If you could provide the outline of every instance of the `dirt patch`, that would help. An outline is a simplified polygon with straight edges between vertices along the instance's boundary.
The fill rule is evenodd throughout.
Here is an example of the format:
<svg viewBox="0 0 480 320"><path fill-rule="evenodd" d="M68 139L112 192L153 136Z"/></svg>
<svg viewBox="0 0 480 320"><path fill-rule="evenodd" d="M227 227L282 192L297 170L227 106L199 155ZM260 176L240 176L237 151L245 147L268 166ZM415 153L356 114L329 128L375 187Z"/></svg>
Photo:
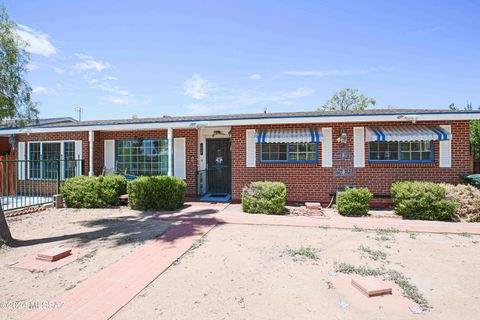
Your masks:
<svg viewBox="0 0 480 320"><path fill-rule="evenodd" d="M28 309L24 303L47 302L52 298L75 287L79 283L128 254L147 240L155 238L164 233L171 224L164 221L149 219L151 214L122 208L118 209L77 210L71 209L49 210L7 219L12 233L18 240L10 247L4 246L0 248L0 302L5 303L11 308L11 303L16 302L19 309L0 307L0 319L20 319ZM82 248L87 252L83 257L69 264L51 272L33 272L26 270L16 269L7 265L23 257L34 254L59 245Z"/></svg>
<svg viewBox="0 0 480 320"><path fill-rule="evenodd" d="M210 232L199 246L184 256L114 316L114 319L150 319L154 318L177 319L383 319L475 319L480 311L480 294L477 289L480 285L480 279L474 276L480 262L478 236L465 237L460 235L416 234L412 239L411 234L394 230L364 231L338 230L334 229L241 225L220 225ZM413 314L407 307L416 304L398 292L393 298L402 303L398 304L384 297L371 298L365 303L365 297L349 284L347 275L334 273L336 266L342 262L357 266L396 270L405 276L411 284L415 285L432 307L428 312L421 316ZM385 258L373 259L368 252L385 252ZM314 251L317 259L300 258ZM344 286L340 277L347 279ZM365 252L358 247L370 248Z"/></svg>

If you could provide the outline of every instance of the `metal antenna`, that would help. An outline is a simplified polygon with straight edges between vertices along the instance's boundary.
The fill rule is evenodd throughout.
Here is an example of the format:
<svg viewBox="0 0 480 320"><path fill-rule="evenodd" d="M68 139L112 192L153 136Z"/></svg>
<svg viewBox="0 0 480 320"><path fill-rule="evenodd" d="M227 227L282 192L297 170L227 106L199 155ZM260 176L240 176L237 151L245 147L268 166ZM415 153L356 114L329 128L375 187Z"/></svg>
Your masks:
<svg viewBox="0 0 480 320"><path fill-rule="evenodd" d="M83 112L83 108L79 107L76 107L74 108L75 112L78 112L78 121L81 122L82 112Z"/></svg>

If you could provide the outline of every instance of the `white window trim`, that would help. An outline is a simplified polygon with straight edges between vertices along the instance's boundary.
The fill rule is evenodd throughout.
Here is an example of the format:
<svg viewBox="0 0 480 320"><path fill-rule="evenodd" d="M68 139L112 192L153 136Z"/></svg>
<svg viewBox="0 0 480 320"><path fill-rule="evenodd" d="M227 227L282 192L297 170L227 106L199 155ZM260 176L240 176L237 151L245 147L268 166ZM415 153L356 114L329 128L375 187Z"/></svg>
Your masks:
<svg viewBox="0 0 480 320"><path fill-rule="evenodd" d="M28 141L26 156L28 166L27 167L27 180L31 180L52 181L56 179L49 179L43 178L43 166L40 166L40 174L41 178L31 178L30 175L30 147L31 144L40 144L40 159L43 159L43 144L56 143L60 143L60 159L63 159L64 155L64 144L67 142L73 142L76 149L75 141L76 140L54 140L50 141ZM65 179L65 161L61 161L61 165L60 172L61 174L60 179L63 180ZM75 152L76 154L76 150L74 148Z"/></svg>

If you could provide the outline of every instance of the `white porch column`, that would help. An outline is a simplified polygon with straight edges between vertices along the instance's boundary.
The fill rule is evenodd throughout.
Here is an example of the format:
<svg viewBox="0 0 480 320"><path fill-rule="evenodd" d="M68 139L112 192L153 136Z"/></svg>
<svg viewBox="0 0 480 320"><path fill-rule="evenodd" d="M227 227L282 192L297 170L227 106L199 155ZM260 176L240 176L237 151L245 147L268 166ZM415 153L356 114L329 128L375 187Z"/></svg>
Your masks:
<svg viewBox="0 0 480 320"><path fill-rule="evenodd" d="M168 128L167 132L168 146L168 176L173 176L173 130L172 128Z"/></svg>
<svg viewBox="0 0 480 320"><path fill-rule="evenodd" d="M93 158L93 150L94 136L94 132L93 130L89 130L89 176L94 176L93 163L94 163Z"/></svg>

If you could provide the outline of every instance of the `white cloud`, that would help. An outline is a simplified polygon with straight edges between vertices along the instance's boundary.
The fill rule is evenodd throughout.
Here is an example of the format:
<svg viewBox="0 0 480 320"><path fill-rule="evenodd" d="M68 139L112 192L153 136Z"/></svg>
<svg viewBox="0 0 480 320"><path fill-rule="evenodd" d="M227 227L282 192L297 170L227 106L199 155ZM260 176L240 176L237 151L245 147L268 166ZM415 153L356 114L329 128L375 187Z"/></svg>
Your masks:
<svg viewBox="0 0 480 320"><path fill-rule="evenodd" d="M55 73L60 74L64 74L65 72L65 70L61 68L58 67L54 67L53 70Z"/></svg>
<svg viewBox="0 0 480 320"><path fill-rule="evenodd" d="M118 80L118 78L112 76L108 76L106 77L97 79L93 79L87 78L86 79L87 82L92 85L100 82L111 81Z"/></svg>
<svg viewBox="0 0 480 320"><path fill-rule="evenodd" d="M32 88L32 92L38 94L40 94L55 95L59 93L55 90L54 89L41 86L33 86Z"/></svg>
<svg viewBox="0 0 480 320"><path fill-rule="evenodd" d="M112 85L112 84L109 82L118 80L118 78L112 76L108 76L101 78L96 79L90 78L87 76L83 77L88 84L89 84L90 88L95 89L96 89L110 93L119 96L117 95L123 96L127 96L130 94L128 90L127 89Z"/></svg>
<svg viewBox="0 0 480 320"><path fill-rule="evenodd" d="M27 71L39 70L37 69L41 68L37 65L32 63L29 63L26 67Z"/></svg>
<svg viewBox="0 0 480 320"><path fill-rule="evenodd" d="M285 93L280 96L281 98L292 99L302 98L314 94L316 90L311 88L298 88L298 89L288 92Z"/></svg>
<svg viewBox="0 0 480 320"><path fill-rule="evenodd" d="M316 77L339 76L344 76L355 75L366 74L376 72L391 71L393 68L375 67L377 68L361 69L349 69L339 70L337 69L320 71L318 70L306 70L298 71L300 70L288 71L283 72L285 75L303 77Z"/></svg>
<svg viewBox="0 0 480 320"><path fill-rule="evenodd" d="M50 41L48 35L35 30L27 26L23 25L18 25L16 31L20 38L25 41L28 45L26 49L29 53L36 54L48 57L56 53L56 49Z"/></svg>
<svg viewBox="0 0 480 320"><path fill-rule="evenodd" d="M183 94L197 100L205 99L212 91L215 91L215 87L207 80L202 77L200 74L195 74L184 82L184 90Z"/></svg>
<svg viewBox="0 0 480 320"><path fill-rule="evenodd" d="M75 69L84 71L87 70L95 70L98 72L100 72L111 67L111 65L107 62L105 62L98 60L91 56L85 54L77 53L76 52L75 56L82 61L77 63L74 66Z"/></svg>
<svg viewBox="0 0 480 320"><path fill-rule="evenodd" d="M115 96L108 96L104 98L104 101L111 104L120 105L124 105L128 103L129 101L127 98Z"/></svg>
<svg viewBox="0 0 480 320"><path fill-rule="evenodd" d="M258 80L262 79L262 75L258 74L253 74L248 77L252 80Z"/></svg>
<svg viewBox="0 0 480 320"><path fill-rule="evenodd" d="M215 96L213 100L226 101L231 101L234 103L244 105L253 105L266 102L276 102L281 103L286 101L298 99L306 97L314 94L316 90L312 88L300 88L290 91L285 91L273 93L268 95L255 92L248 91L244 91L237 94L219 96Z"/></svg>

